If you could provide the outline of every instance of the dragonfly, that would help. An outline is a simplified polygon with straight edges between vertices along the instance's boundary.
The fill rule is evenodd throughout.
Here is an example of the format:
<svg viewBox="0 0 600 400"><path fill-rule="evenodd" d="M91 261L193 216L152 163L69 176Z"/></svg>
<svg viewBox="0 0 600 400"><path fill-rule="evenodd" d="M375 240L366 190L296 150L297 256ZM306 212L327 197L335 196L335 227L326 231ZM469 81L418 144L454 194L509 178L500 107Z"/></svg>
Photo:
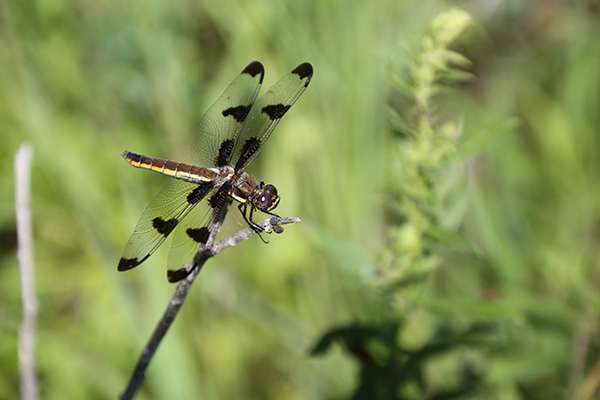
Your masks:
<svg viewBox="0 0 600 400"><path fill-rule="evenodd" d="M121 156L134 167L151 170L172 178L150 203L143 213L125 248L118 265L118 271L126 271L138 266L150 257L172 233L173 239L168 259L168 281L175 282L184 279L194 268L186 268L199 248L215 236L220 222L233 202L237 200L239 210L245 222L259 235L266 230L253 221L254 212L258 210L269 215L278 216L272 212L281 201L276 187L253 178L245 170L260 151L281 119L306 89L313 75L313 66L306 62L299 65L273 85L266 93L256 100L264 77L264 67L259 61L249 63L231 83L201 119L191 149L193 164L151 157L126 151Z"/></svg>

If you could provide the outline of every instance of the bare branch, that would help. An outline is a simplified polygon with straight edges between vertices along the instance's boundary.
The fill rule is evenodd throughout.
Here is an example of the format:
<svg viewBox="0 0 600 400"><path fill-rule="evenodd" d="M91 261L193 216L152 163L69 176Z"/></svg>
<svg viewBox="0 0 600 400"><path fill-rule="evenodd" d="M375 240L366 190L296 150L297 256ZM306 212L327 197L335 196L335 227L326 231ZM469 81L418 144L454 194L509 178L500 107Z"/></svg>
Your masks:
<svg viewBox="0 0 600 400"><path fill-rule="evenodd" d="M35 363L35 338L36 318L38 306L35 291L35 278L33 248L32 219L30 207L31 189L30 181L31 173L31 161L33 154L33 148L27 143L23 143L15 156L16 202L16 210L18 245L18 256L21 278L23 309L23 322L19 331L19 363L21 379L20 383L21 397L25 400L34 400L38 398L38 387Z"/></svg>
<svg viewBox="0 0 600 400"><path fill-rule="evenodd" d="M145 347L131 376L126 389L120 396L120 400L127 400L132 399L142 383L148 366L160 343L173 322L186 297L193 282L200 272L205 262L223 250L240 242L247 240L251 235L257 232L251 228L246 228L221 241L214 243L216 236L222 225L227 209L226 207L220 216L215 217L216 221L212 228L206 245L200 247L192 263L188 267L191 272L183 279L179 283L161 319L158 323L150 339ZM292 217L286 218L273 217L258 224L268 233L273 232L280 233L284 231L281 225L300 222L299 218Z"/></svg>
<svg viewBox="0 0 600 400"><path fill-rule="evenodd" d="M233 246L240 242L248 240L251 235L256 233L252 228L248 227L231 236L216 243L213 247L213 251L215 255L228 247ZM260 226L268 233L275 232L279 234L283 232L282 225L300 222L300 219L296 217L292 217L282 218L274 217L257 224Z"/></svg>

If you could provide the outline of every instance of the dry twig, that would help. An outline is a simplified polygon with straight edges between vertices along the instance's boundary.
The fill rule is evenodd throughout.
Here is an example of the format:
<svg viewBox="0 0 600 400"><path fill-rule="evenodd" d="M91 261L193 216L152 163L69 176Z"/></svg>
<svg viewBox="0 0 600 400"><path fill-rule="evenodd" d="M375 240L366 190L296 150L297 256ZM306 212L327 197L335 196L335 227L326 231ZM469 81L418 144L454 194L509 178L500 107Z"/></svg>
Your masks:
<svg viewBox="0 0 600 400"><path fill-rule="evenodd" d="M30 181L31 173L31 162L33 151L32 146L25 142L18 151L15 157L16 201L16 211L18 246L18 257L21 279L23 307L23 322L19 331L19 349L20 387L22 400L36 400L38 393L38 387L35 363L35 338L36 318L38 305L35 293L35 277L33 251L32 219L30 207L31 189Z"/></svg>

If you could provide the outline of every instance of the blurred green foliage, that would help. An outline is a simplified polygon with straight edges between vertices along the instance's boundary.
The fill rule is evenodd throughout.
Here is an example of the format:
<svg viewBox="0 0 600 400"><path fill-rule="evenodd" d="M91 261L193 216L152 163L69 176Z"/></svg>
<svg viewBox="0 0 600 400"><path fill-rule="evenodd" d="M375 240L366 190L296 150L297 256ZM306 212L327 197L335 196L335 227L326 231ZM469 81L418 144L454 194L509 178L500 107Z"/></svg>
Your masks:
<svg viewBox="0 0 600 400"><path fill-rule="evenodd" d="M24 140L34 145L33 201L37 290L39 303L37 359L42 399L114 399L123 388L139 354L174 290L164 276L168 243L140 268L122 274L115 270L121 252L142 211L167 178L128 167L118 155L124 150L187 162L196 123L229 82L249 62L257 58L266 66L266 88L303 60L314 64L314 80L249 169L255 177L277 185L282 198L278 214L303 218L265 246L256 238L226 251L207 264L150 367L139 399L312 399L387 398L592 399L600 386L599 268L600 210L600 8L596 0L561 1L323 1L119 2L111 0L23 2L10 0L0 3L0 399L19 399L17 337L22 314L15 234L13 157ZM231 211L223 235L243 228L243 221Z"/></svg>

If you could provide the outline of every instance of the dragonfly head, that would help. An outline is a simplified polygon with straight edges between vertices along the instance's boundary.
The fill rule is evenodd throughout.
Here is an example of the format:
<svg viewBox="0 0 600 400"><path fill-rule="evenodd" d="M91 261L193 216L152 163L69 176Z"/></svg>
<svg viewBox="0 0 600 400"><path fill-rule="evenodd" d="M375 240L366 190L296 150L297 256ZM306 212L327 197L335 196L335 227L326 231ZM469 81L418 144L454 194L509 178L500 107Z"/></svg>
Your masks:
<svg viewBox="0 0 600 400"><path fill-rule="evenodd" d="M277 193L277 189L272 185L269 184L263 187L255 202L255 205L259 210L269 212L276 208L280 200L280 198Z"/></svg>

